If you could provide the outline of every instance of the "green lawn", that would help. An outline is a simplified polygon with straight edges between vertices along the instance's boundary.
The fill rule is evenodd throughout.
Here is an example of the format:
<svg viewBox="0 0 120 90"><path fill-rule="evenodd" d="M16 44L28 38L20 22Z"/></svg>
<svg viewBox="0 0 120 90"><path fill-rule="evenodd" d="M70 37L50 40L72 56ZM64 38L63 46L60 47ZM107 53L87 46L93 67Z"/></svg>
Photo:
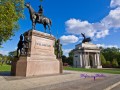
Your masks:
<svg viewBox="0 0 120 90"><path fill-rule="evenodd" d="M68 67L64 67L64 70L70 70L77 71L90 72L103 73L117 74L120 74L120 69L103 69L105 68L101 69L90 69L78 68ZM1 66L0 64L0 71L11 71L11 66L9 65L3 65Z"/></svg>
<svg viewBox="0 0 120 90"><path fill-rule="evenodd" d="M105 73L116 74L120 74L120 69L103 69L105 68L101 69L90 69L78 68L68 67L64 67L64 70L70 70L77 71L90 72L101 73Z"/></svg>
<svg viewBox="0 0 120 90"><path fill-rule="evenodd" d="M2 67L0 64L0 71L11 71L11 67L12 66L3 64Z"/></svg>

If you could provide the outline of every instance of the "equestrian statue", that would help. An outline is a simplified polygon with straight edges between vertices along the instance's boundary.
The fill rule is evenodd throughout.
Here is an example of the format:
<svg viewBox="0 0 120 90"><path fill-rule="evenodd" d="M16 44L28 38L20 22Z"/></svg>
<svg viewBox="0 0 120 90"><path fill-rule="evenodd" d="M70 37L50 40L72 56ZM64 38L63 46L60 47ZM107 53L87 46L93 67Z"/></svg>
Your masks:
<svg viewBox="0 0 120 90"><path fill-rule="evenodd" d="M52 23L52 21L51 20L43 15L43 8L40 4L39 8L39 12L38 10L37 14L31 6L30 3L26 3L25 5L29 10L30 18L32 22L32 29L36 30L35 29L35 27L36 23L43 24L45 31L46 32L47 27L45 26L48 26L48 28L51 34L50 28Z"/></svg>

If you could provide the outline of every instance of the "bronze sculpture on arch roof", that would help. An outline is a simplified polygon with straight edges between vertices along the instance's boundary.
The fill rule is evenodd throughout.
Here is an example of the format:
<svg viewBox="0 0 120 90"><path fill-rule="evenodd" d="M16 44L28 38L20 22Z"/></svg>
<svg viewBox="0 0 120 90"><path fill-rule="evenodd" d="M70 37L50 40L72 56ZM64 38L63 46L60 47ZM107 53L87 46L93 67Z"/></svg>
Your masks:
<svg viewBox="0 0 120 90"><path fill-rule="evenodd" d="M91 41L91 38L90 37L86 38L85 33L81 33L81 35L82 35L84 39L83 39L82 43L89 42Z"/></svg>

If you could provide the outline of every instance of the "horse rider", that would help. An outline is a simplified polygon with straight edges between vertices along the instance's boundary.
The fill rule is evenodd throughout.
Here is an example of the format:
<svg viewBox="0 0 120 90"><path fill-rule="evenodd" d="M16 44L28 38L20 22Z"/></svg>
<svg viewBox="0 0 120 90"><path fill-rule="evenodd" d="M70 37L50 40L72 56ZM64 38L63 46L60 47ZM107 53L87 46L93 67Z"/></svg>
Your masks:
<svg viewBox="0 0 120 90"><path fill-rule="evenodd" d="M39 9L38 13L36 13L38 20L40 20L40 17L44 16L43 15L43 8L41 4L39 7Z"/></svg>

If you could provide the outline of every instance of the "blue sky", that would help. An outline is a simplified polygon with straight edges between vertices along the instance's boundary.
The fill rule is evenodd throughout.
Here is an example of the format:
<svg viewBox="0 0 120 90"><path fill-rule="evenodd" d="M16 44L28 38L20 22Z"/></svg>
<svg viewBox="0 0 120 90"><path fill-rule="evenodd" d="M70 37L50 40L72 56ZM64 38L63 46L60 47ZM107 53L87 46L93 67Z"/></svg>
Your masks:
<svg viewBox="0 0 120 90"><path fill-rule="evenodd" d="M119 39L120 33L120 0L43 0L42 4L41 2L40 4L40 0L27 0L24 2L29 2L36 12L38 12L38 7L41 3L44 9L44 15L52 20L52 24L51 31L52 29L52 34L56 37L61 39L61 43L63 44L63 49L65 56L71 49L75 48L75 45L81 43L82 38L80 34L81 33L85 33L87 37L91 37L92 39L92 43L99 45L97 46L110 47L114 46L116 47L120 47L120 37ZM29 16L28 10L26 7L24 10L25 18L19 20L20 28L17 32L16 32L14 37L10 37L13 39L10 41L8 41L2 45L3 47L4 48L0 48L0 53L6 54L11 51L15 50L17 47L17 42L18 44L20 34L24 33L26 31L31 29L31 22ZM43 26L39 24L37 24L36 27L36 29L43 32L44 30ZM58 33L58 37L57 36L57 31Z"/></svg>

